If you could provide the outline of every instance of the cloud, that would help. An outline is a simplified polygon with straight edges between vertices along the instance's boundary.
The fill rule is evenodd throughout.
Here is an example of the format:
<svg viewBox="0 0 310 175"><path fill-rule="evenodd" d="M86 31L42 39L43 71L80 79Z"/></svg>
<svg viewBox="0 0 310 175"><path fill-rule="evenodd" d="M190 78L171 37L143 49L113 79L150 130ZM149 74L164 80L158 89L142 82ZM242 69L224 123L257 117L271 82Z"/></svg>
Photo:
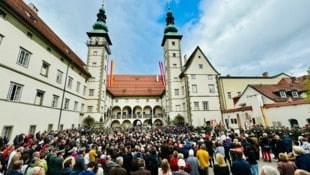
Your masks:
<svg viewBox="0 0 310 175"><path fill-rule="evenodd" d="M310 30L310 11L307 9L310 5L310 1L300 1L292 3L291 1L262 0L260 1L224 0L226 1L203 1L200 6L201 12L201 17L198 23L193 24L189 23L183 27L184 35L193 38L184 40L184 47L188 53L198 45L202 48L217 70L223 75L229 74L238 75L258 75L267 70L271 75L283 72L295 75L305 74L309 66L309 58Z"/></svg>

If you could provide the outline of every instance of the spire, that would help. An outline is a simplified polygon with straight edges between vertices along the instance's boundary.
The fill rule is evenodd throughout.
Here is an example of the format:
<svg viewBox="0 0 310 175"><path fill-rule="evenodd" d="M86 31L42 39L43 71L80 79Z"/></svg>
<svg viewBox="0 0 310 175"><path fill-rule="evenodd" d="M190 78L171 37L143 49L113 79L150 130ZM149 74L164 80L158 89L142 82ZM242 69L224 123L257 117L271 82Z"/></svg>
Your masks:
<svg viewBox="0 0 310 175"><path fill-rule="evenodd" d="M177 29L174 22L174 17L172 12L169 6L166 19L166 26L164 32L165 34L170 33L172 33L177 34L178 30Z"/></svg>
<svg viewBox="0 0 310 175"><path fill-rule="evenodd" d="M104 4L102 0L102 7L100 8L98 13L97 14L97 20L93 26L93 31L91 32L106 33L108 32L107 24L106 26L106 20L107 18L105 13Z"/></svg>

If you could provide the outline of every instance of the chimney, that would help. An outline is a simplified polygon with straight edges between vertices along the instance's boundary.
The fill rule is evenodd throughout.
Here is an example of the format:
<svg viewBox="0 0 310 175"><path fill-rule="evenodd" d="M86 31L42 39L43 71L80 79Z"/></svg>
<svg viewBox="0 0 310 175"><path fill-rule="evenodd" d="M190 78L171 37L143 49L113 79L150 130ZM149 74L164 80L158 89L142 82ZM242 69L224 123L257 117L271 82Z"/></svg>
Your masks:
<svg viewBox="0 0 310 175"><path fill-rule="evenodd" d="M37 14L39 11L37 7L32 3L29 3L28 6Z"/></svg>
<svg viewBox="0 0 310 175"><path fill-rule="evenodd" d="M269 76L268 72L263 72L262 75L264 77L269 77Z"/></svg>
<svg viewBox="0 0 310 175"><path fill-rule="evenodd" d="M156 76L156 82L160 81L159 80L159 76L157 74Z"/></svg>

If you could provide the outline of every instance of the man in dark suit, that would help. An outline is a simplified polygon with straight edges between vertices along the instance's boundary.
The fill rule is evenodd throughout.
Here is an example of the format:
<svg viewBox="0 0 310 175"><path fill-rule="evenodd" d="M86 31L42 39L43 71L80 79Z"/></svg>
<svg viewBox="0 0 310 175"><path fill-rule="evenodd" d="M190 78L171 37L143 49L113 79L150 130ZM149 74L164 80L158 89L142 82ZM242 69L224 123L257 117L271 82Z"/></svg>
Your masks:
<svg viewBox="0 0 310 175"><path fill-rule="evenodd" d="M145 163L143 159L138 158L137 161L137 165L139 168L139 169L131 173L131 175L151 175L151 171L150 170L146 170L145 167Z"/></svg>

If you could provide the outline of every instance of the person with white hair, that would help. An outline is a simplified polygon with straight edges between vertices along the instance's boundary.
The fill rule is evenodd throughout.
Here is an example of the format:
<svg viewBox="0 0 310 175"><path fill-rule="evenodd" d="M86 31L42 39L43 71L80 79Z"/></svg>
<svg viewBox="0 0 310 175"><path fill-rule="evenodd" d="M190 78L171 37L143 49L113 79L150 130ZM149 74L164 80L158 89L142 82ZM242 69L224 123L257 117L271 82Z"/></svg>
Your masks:
<svg viewBox="0 0 310 175"><path fill-rule="evenodd" d="M260 175L280 175L280 172L275 168L271 166L262 166L261 169Z"/></svg>
<svg viewBox="0 0 310 175"><path fill-rule="evenodd" d="M189 151L189 157L187 158L187 162L188 162L191 168L191 170L190 175L198 175L199 173L199 162L197 158L195 157L194 156L194 151L195 150L191 149Z"/></svg>
<svg viewBox="0 0 310 175"><path fill-rule="evenodd" d="M298 146L293 146L293 151L296 155L295 160L296 167L299 169L302 169L310 172L310 154L304 154L304 151L302 147Z"/></svg>
<svg viewBox="0 0 310 175"><path fill-rule="evenodd" d="M115 161L116 165L115 167L111 168L108 172L109 175L125 175L127 174L127 170L121 166L123 166L123 157L119 156L120 157L117 157Z"/></svg>

